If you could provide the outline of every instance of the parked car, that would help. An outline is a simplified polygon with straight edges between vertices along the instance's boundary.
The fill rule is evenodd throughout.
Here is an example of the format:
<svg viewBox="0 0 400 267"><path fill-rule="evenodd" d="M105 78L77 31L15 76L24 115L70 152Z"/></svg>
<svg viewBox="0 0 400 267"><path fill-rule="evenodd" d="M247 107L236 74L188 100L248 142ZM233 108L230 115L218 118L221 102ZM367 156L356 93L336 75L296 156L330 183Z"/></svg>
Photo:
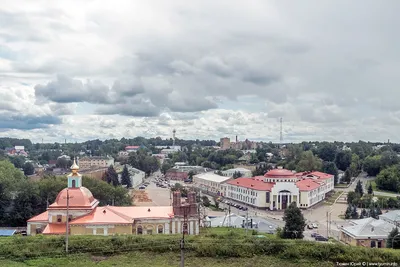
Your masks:
<svg viewBox="0 0 400 267"><path fill-rule="evenodd" d="M318 235L318 236L315 237L315 240L318 241L328 241L328 238L327 238L323 236Z"/></svg>
<svg viewBox="0 0 400 267"><path fill-rule="evenodd" d="M314 223L312 225L313 228L318 228L318 224Z"/></svg>
<svg viewBox="0 0 400 267"><path fill-rule="evenodd" d="M315 237L314 238L321 235L319 235L319 234L314 232L314 233L311 234L311 237Z"/></svg>
<svg viewBox="0 0 400 267"><path fill-rule="evenodd" d="M143 186L140 186L139 189L141 190L143 190L147 187Z"/></svg>
<svg viewBox="0 0 400 267"><path fill-rule="evenodd" d="M308 224L307 227L309 229L313 229L314 228L312 224Z"/></svg>

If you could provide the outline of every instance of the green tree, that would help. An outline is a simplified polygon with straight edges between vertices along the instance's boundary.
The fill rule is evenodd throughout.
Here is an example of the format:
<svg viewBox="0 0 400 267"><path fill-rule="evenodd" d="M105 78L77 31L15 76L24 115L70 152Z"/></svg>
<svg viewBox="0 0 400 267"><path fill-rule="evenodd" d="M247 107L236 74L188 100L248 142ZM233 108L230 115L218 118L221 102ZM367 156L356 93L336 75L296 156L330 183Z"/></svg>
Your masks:
<svg viewBox="0 0 400 267"><path fill-rule="evenodd" d="M345 219L350 219L352 214L353 208L351 204L349 204L345 212Z"/></svg>
<svg viewBox="0 0 400 267"><path fill-rule="evenodd" d="M168 160L164 160L164 161L161 167L161 172L165 175L168 170L172 168L172 167Z"/></svg>
<svg viewBox="0 0 400 267"><path fill-rule="evenodd" d="M375 176L380 172L381 168L381 155L377 155L373 156L369 156L364 159L363 166L363 170L370 176Z"/></svg>
<svg viewBox="0 0 400 267"><path fill-rule="evenodd" d="M192 170L188 172L188 178L187 178L189 182L193 182L193 177L195 174Z"/></svg>
<svg viewBox="0 0 400 267"><path fill-rule="evenodd" d="M391 150L387 150L389 151L384 151L381 155L381 168L385 168L399 163L399 158L396 152L395 152Z"/></svg>
<svg viewBox="0 0 400 267"><path fill-rule="evenodd" d="M35 174L34 173L35 169L32 163L28 162L24 164L23 168L24 174L28 176L29 175Z"/></svg>
<svg viewBox="0 0 400 267"><path fill-rule="evenodd" d="M115 170L112 164L111 166L109 166L105 174L105 181L108 183L114 185L112 186L116 186L120 184L118 179L118 175Z"/></svg>
<svg viewBox="0 0 400 267"><path fill-rule="evenodd" d="M373 189L371 183L369 183L368 190L368 194L371 195L373 194Z"/></svg>
<svg viewBox="0 0 400 267"><path fill-rule="evenodd" d="M324 161L331 162L335 160L337 149L336 145L332 143L325 142L318 145L317 153L320 158Z"/></svg>
<svg viewBox="0 0 400 267"><path fill-rule="evenodd" d="M25 158L21 156L17 156L13 157L10 157L10 158L11 163L16 167L14 168L19 168L19 169L23 168L25 162Z"/></svg>
<svg viewBox="0 0 400 267"><path fill-rule="evenodd" d="M358 207L354 206L352 208L351 214L351 218L354 219L358 219L359 217L357 210L357 208Z"/></svg>
<svg viewBox="0 0 400 267"><path fill-rule="evenodd" d="M340 150L336 155L335 159L335 163L338 169L344 171L348 168L349 168L351 163L352 155L350 151L346 151Z"/></svg>
<svg viewBox="0 0 400 267"><path fill-rule="evenodd" d="M233 174L233 179L236 179L242 177L243 175L241 172L237 171L236 170Z"/></svg>
<svg viewBox="0 0 400 267"><path fill-rule="evenodd" d="M364 193L362 184L361 180L358 180L355 190L355 194L356 193L362 197Z"/></svg>
<svg viewBox="0 0 400 267"><path fill-rule="evenodd" d="M348 193L347 198L347 203L353 205L357 205L358 202L359 204L360 199L360 195L353 191L352 191Z"/></svg>
<svg viewBox="0 0 400 267"><path fill-rule="evenodd" d="M128 165L124 165L123 172L122 170L121 177L121 183L122 185L126 185L127 188L131 188L132 186L132 185L129 172L127 166Z"/></svg>
<svg viewBox="0 0 400 267"><path fill-rule="evenodd" d="M362 211L361 211L359 219L368 218L368 216L369 218L368 213L366 209L362 209Z"/></svg>
<svg viewBox="0 0 400 267"><path fill-rule="evenodd" d="M342 182L349 183L350 183L352 177L350 169L349 168L347 169L346 170L342 178Z"/></svg>
<svg viewBox="0 0 400 267"><path fill-rule="evenodd" d="M302 239L303 237L303 232L306 225L306 223L303 215L300 209L297 207L295 202L294 202L289 205L289 207L285 210L283 220L285 221L285 225L282 234L282 238L291 239Z"/></svg>
<svg viewBox="0 0 400 267"><path fill-rule="evenodd" d="M394 227L392 231L389 234L387 239L386 246L388 248L400 249L400 238L399 231L397 227Z"/></svg>
<svg viewBox="0 0 400 267"><path fill-rule="evenodd" d="M323 162L323 172L334 175L334 184L337 184L338 180L338 168L337 168L335 163L333 162Z"/></svg>
<svg viewBox="0 0 400 267"><path fill-rule="evenodd" d="M305 151L301 153L300 159L296 167L296 171L301 172L306 171L310 171L321 170L322 168L322 161L318 157L314 156L312 151L308 150L310 151Z"/></svg>
<svg viewBox="0 0 400 267"><path fill-rule="evenodd" d="M205 207L209 207L210 205L210 201L207 196L202 196L202 202Z"/></svg>
<svg viewBox="0 0 400 267"><path fill-rule="evenodd" d="M359 156L357 154L353 153L351 157L350 171L353 177L354 177L358 176L361 170L361 164Z"/></svg>
<svg viewBox="0 0 400 267"><path fill-rule="evenodd" d="M375 180L377 187L377 188L381 189L395 192L399 192L400 188L400 166L396 165L397 166L392 166L384 169L378 174Z"/></svg>

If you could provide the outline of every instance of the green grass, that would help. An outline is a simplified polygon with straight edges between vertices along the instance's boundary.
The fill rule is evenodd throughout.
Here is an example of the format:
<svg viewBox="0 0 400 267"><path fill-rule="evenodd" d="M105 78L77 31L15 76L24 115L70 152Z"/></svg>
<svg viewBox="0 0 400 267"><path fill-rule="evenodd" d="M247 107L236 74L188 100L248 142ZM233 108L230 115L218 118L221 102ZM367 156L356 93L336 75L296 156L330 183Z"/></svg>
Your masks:
<svg viewBox="0 0 400 267"><path fill-rule="evenodd" d="M373 262L400 262L400 252L388 249L374 249L358 247L351 247L334 243L324 244L316 242L300 240L284 240L272 235L265 235L265 238L258 238L256 231L250 231L246 233L245 229L225 228L204 228L199 236L186 236L185 243L187 258L187 266L286 266L334 266L326 262L360 262L364 261ZM69 240L69 255L65 256L64 237L47 236L37 235L39 236L0 238L0 266L9 266L13 267L26 266L71 266L75 267L88 266L177 266L179 259L179 242L182 235L148 235L140 236L124 235L108 237L104 236L71 236Z"/></svg>
<svg viewBox="0 0 400 267"><path fill-rule="evenodd" d="M371 181L368 183L371 184L373 191L380 192L382 192L392 194L398 194L398 192L395 192L386 190L382 190L378 188L377 187L376 183L375 181ZM368 188L369 185L366 187Z"/></svg>
<svg viewBox="0 0 400 267"><path fill-rule="evenodd" d="M174 267L179 266L180 260L180 253L162 253L136 252L131 252L124 254L107 257L97 257L89 255L76 255L65 257L56 257L58 258L45 257L23 261L0 260L0 266L15 267L67 267L71 266L78 267L112 267L116 266L121 267ZM185 266L196 267L255 267L274 266L278 267L282 266L289 267L311 267L315 266L322 267L334 266L333 263L322 261L299 260L297 261L281 259L273 256L255 256L248 258L216 258L204 257L200 258L192 253L185 253Z"/></svg>

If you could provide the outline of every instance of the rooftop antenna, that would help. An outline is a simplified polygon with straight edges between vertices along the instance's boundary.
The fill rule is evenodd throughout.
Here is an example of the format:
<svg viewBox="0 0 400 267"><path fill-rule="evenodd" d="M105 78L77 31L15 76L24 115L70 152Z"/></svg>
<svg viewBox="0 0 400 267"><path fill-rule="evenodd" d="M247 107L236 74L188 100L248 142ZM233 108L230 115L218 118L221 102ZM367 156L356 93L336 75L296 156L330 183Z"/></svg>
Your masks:
<svg viewBox="0 0 400 267"><path fill-rule="evenodd" d="M281 146L283 142L283 132L282 127L283 119L281 116L280 121L280 142Z"/></svg>
<svg viewBox="0 0 400 267"><path fill-rule="evenodd" d="M176 136L175 138L176 130L177 129L173 129L173 148L175 145L175 140Z"/></svg>

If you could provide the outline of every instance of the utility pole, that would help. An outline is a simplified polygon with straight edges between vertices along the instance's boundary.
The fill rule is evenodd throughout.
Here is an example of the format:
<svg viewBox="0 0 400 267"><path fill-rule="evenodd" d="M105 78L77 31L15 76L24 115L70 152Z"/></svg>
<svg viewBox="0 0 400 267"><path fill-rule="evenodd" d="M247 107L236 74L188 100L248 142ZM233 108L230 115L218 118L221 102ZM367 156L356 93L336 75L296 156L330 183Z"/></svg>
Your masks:
<svg viewBox="0 0 400 267"><path fill-rule="evenodd" d="M66 221L66 253L68 254L69 235L69 190L67 187L67 204Z"/></svg>
<svg viewBox="0 0 400 267"><path fill-rule="evenodd" d="M247 236L248 228L248 208L246 208L246 234Z"/></svg>
<svg viewBox="0 0 400 267"><path fill-rule="evenodd" d="M185 206L183 207L184 211L184 218L182 228L182 238L180 242L181 256L181 262L180 267L184 267L184 260L185 238L186 229L188 228L187 217L187 210L188 206Z"/></svg>
<svg viewBox="0 0 400 267"><path fill-rule="evenodd" d="M327 219L327 238L329 238L329 212L326 213Z"/></svg>

